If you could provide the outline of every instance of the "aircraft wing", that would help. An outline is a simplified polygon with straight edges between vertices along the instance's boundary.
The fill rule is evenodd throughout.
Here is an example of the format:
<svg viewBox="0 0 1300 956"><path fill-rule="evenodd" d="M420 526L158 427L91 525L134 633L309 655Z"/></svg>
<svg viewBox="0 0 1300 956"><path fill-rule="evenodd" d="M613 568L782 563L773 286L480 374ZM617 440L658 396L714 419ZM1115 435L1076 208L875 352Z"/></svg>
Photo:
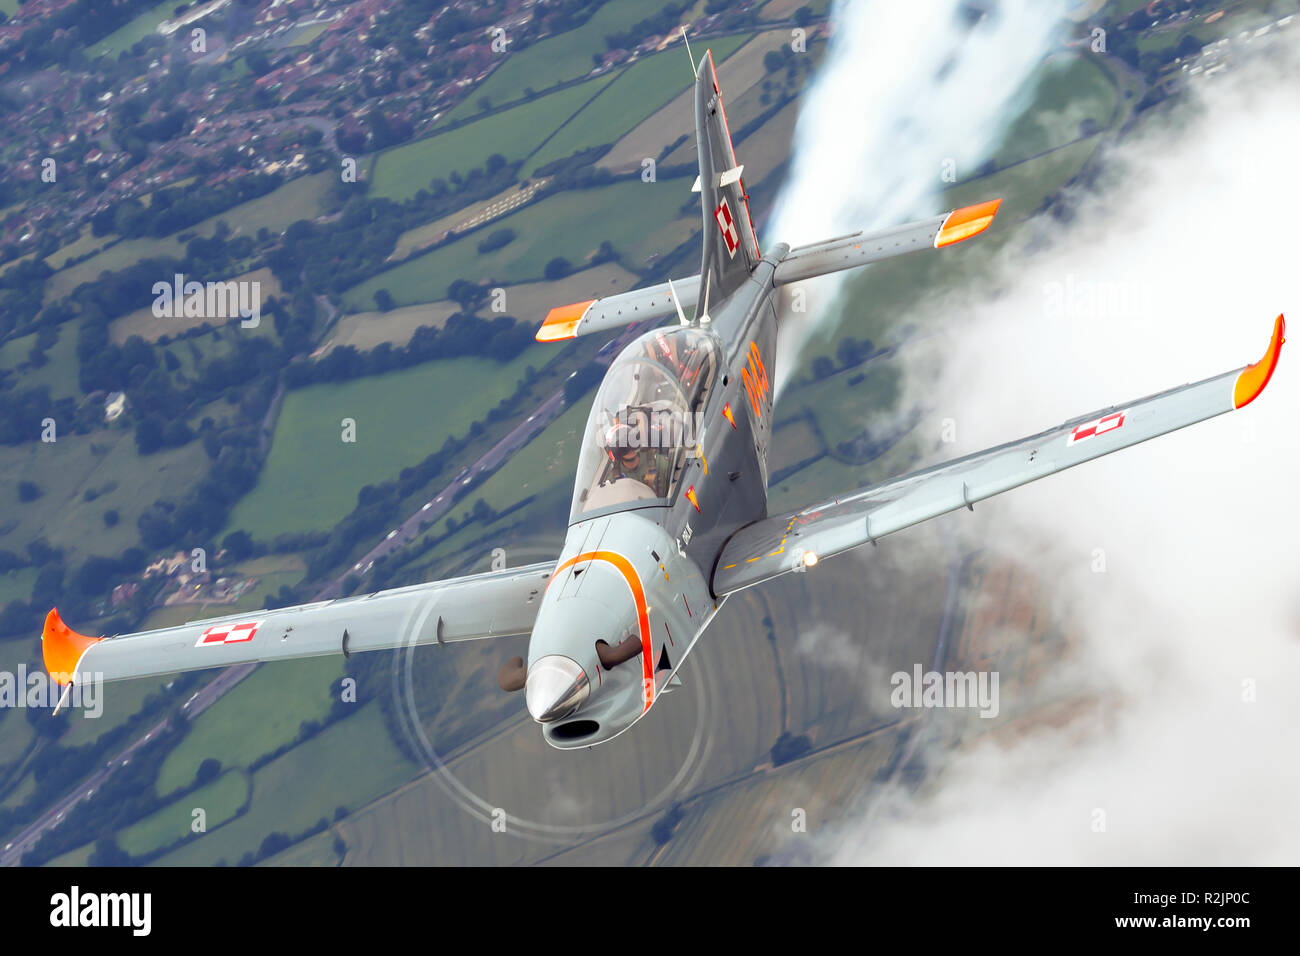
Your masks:
<svg viewBox="0 0 1300 956"><path fill-rule="evenodd" d="M790 571L810 567L820 559L875 540L892 533L1054 473L1246 405L1264 389L1276 365L1284 337L1284 318L1278 315L1268 350L1261 361L1245 368L1075 418L1058 427L799 510L761 520L741 529L726 543L714 571L711 588L719 597Z"/></svg>
<svg viewBox="0 0 1300 956"><path fill-rule="evenodd" d="M60 685L68 683L72 675L92 675L107 681L254 662L396 648L413 644L446 643L530 633L554 561L516 568L421 584L363 595L272 610L250 611L157 630L101 638L89 637L70 630L54 608L48 614L41 640L45 667Z"/></svg>

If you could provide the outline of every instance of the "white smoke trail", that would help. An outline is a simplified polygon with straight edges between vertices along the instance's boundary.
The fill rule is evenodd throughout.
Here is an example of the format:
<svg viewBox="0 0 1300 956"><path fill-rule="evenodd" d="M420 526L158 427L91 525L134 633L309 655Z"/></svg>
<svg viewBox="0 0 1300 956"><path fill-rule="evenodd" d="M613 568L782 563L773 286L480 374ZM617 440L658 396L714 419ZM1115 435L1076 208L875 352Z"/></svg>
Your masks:
<svg viewBox="0 0 1300 956"><path fill-rule="evenodd" d="M972 27L967 12L976 5L960 0L928 0L924 3L843 1L834 8L835 37L814 84L805 96L796 130L791 176L779 199L767 233L769 241L784 241L794 246L856 231L882 228L943 211L939 195L944 161L955 161L957 173L977 167L999 140L1007 121L1020 113L1014 103L1025 90L1027 80L1049 50L1065 4L1046 0L1002 0ZM836 274L806 284L807 313L783 317L777 378L778 391L798 361L802 345L816 324L838 322L841 313L833 305L844 276Z"/></svg>
<svg viewBox="0 0 1300 956"><path fill-rule="evenodd" d="M993 499L961 522L994 552L1021 558L1042 545L1062 573L1049 581L1084 643L1076 658L1056 663L1053 682L1108 688L1102 719L1057 730L1042 725L1014 740L978 745L947 761L933 796L918 801L896 793L885 816L843 826L823 844L828 860L859 863L1292 864L1300 857L1300 696L1300 588L1297 584L1295 478L1300 472L1300 359L1291 347L1265 393L1252 406ZM1261 355L1278 311L1300 320L1294 227L1300 212L1293 157L1300 154L1300 116L1292 95L1300 75L1300 30L1292 29L1272 55L1255 57L1208 81L1199 110L1179 113L1179 123L1125 142L1111 160L1124 171L1117 184L1086 196L1069 228L1049 219L1027 227L1058 236L1051 249L1034 254L1007 248L999 265L998 301L969 302L968 294L917 302L917 314L944 315L939 380L927 362L925 390L936 398L936 417L956 415L963 452L1014 438L1097 408L1244 365ZM1105 556L1105 574L1091 570L1098 550Z"/></svg>

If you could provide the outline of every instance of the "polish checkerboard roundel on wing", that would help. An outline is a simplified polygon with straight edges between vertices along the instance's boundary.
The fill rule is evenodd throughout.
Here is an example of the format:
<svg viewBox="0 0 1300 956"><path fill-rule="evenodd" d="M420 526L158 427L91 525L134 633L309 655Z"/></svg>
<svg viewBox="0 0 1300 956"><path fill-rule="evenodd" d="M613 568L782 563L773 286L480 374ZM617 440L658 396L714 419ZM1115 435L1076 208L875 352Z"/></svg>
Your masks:
<svg viewBox="0 0 1300 956"><path fill-rule="evenodd" d="M1073 429L1067 440L1067 446L1098 436L1122 427L1125 419L1126 411L1120 411L1080 424Z"/></svg>
<svg viewBox="0 0 1300 956"><path fill-rule="evenodd" d="M729 256L733 258L740 244L739 237L727 200L724 196L714 212L715 218L720 228L728 250Z"/></svg>
<svg viewBox="0 0 1300 956"><path fill-rule="evenodd" d="M240 643L251 641L262 621L257 621L229 624L215 625L205 630L196 643L197 647Z"/></svg>

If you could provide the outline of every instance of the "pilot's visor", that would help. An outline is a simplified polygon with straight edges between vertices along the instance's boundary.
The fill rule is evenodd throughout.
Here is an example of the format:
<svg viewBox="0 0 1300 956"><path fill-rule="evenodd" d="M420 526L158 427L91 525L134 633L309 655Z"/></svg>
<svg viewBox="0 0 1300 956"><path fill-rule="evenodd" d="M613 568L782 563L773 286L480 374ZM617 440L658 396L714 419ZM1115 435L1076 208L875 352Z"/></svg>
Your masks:
<svg viewBox="0 0 1300 956"><path fill-rule="evenodd" d="M543 723L555 721L567 716L577 709L589 696L590 689L589 680L583 668L570 658L560 655L548 655L538 659L528 669L525 691L527 709L534 720Z"/></svg>

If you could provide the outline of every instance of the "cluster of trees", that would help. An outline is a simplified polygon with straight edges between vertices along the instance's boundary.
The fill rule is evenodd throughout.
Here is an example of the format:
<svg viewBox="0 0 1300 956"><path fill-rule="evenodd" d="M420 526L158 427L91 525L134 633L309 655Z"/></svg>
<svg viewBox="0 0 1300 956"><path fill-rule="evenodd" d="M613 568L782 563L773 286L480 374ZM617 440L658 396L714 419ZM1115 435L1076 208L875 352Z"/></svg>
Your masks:
<svg viewBox="0 0 1300 956"><path fill-rule="evenodd" d="M419 327L406 346L397 348L386 342L367 352L360 352L353 346L336 347L319 361L297 361L284 370L284 382L290 389L328 382L340 382L367 375L381 374L436 359L473 355L487 357L506 362L518 356L534 339L531 330L507 316L486 319L458 313L450 318L442 329L426 326Z"/></svg>
<svg viewBox="0 0 1300 956"><path fill-rule="evenodd" d="M336 127L335 137L340 149L346 153L353 154L382 150L410 140L414 133L414 127L410 120L400 115L390 115L380 108L374 108L367 116L364 126L340 124Z"/></svg>
<svg viewBox="0 0 1300 956"><path fill-rule="evenodd" d="M249 394L261 394L251 383L272 377L289 355L268 336L241 335L233 329L225 333L234 339L230 353L205 360L191 380L180 386L163 358L170 355L163 346L133 336L120 346L109 341L107 320L88 320L82 323L78 344L82 390L127 390L136 417L135 436L140 454L150 454L161 449L186 444L196 436L186 420L196 408L223 396L240 401ZM38 437L39 432L30 432L29 439Z"/></svg>
<svg viewBox="0 0 1300 956"><path fill-rule="evenodd" d="M48 418L68 420L73 417L76 407L76 400L71 398L55 400L51 398L49 386L43 385L23 389L9 388L0 391L0 444L13 445L40 439L42 422Z"/></svg>
<svg viewBox="0 0 1300 956"><path fill-rule="evenodd" d="M122 578L140 573L147 563L147 553L138 546L126 548L118 557L90 556L74 570L68 567L64 550L52 547L41 538L29 543L24 557L8 551L0 552L0 573L28 566L39 568L30 601L13 600L0 611L0 635L34 634L39 631L43 618L51 606L58 606L65 616L76 619L92 617L91 606Z"/></svg>
<svg viewBox="0 0 1300 956"><path fill-rule="evenodd" d="M148 0L119 0L113 3L105 3L100 0L77 0L72 4L44 15L8 47L5 57L30 69L52 64L63 64L82 50L90 48L101 40L156 4Z"/></svg>
<svg viewBox="0 0 1300 956"><path fill-rule="evenodd" d="M93 215L90 220L93 236L115 234L128 238L167 236L228 210L237 205L270 193L284 183L285 177L280 173L242 176L232 181L204 187L200 190L178 186L166 187L154 192L148 205L133 197L127 197Z"/></svg>
<svg viewBox="0 0 1300 956"><path fill-rule="evenodd" d="M851 336L847 336L837 344L836 357L838 364L828 356L817 356L812 363L812 370L814 377L819 379L829 377L839 370L854 367L888 350L877 349L870 339L859 340Z"/></svg>
<svg viewBox="0 0 1300 956"><path fill-rule="evenodd" d="M566 404L572 405L590 390L596 387L603 379L605 372L605 366L593 360L578 368L575 373L565 382L564 393Z"/></svg>
<svg viewBox="0 0 1300 956"><path fill-rule="evenodd" d="M338 294L393 265L390 259L400 235L407 230L453 212L467 204L497 194L514 181L520 162L508 163L496 153L480 168L473 169L463 176L453 171L449 181L437 178L403 203L383 197L366 197L362 183L340 183L337 191L343 202L337 219L327 223L297 221L286 230L281 244L267 255L267 262L287 291L305 284L317 292Z"/></svg>
<svg viewBox="0 0 1300 956"><path fill-rule="evenodd" d="M177 502L164 499L157 501L138 518L137 525L143 543L154 552L176 544L210 541L225 524L233 505L256 485L261 462L256 425L243 425L219 429L214 426L198 431L204 438L204 449L213 460L210 472ZM250 419L240 415L240 421L257 421L261 417L255 410L264 411L274 387L268 380L252 391L249 402L255 413Z"/></svg>
<svg viewBox="0 0 1300 956"><path fill-rule="evenodd" d="M0 277L0 336L7 337L11 334L23 334L41 311L46 281L53 271L39 256L8 268Z"/></svg>

